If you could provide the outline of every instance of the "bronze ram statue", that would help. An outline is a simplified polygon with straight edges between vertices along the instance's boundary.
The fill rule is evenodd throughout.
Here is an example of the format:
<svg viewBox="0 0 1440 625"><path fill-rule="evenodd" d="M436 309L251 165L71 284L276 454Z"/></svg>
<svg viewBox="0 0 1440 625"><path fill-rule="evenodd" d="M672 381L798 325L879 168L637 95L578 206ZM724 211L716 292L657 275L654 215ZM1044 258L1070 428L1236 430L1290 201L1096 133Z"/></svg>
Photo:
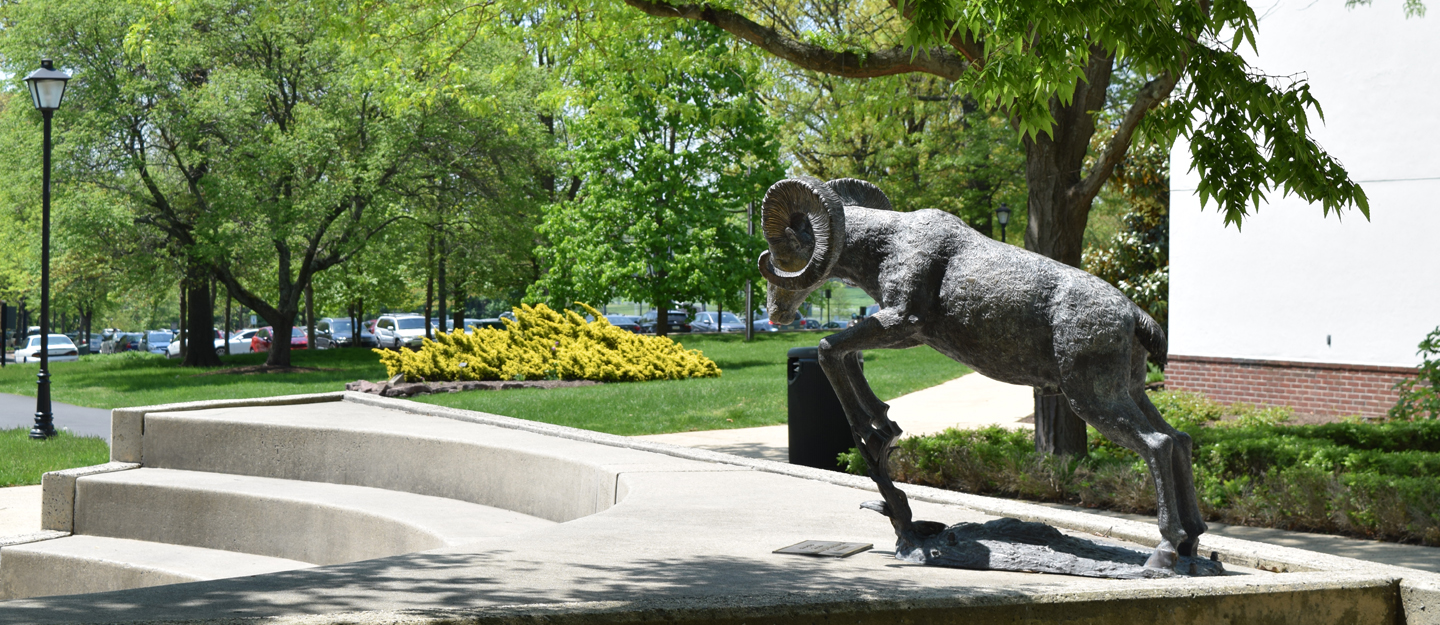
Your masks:
<svg viewBox="0 0 1440 625"><path fill-rule="evenodd" d="M759 257L759 270L769 283L767 302L771 323L788 324L809 294L832 278L860 287L880 305L877 313L819 342L819 361L842 403L859 451L885 500L865 505L889 517L898 535L897 556L923 562L940 553L926 542L945 528L939 523L913 520L906 495L891 482L886 459L901 430L887 415L888 406L876 397L864 377L858 354L867 349L896 349L926 345L984 375L1000 381L1063 393L1074 412L1105 436L1142 456L1155 482L1161 542L1143 564L1149 569L1168 569L1195 559L1199 535L1206 531L1193 485L1190 437L1169 425L1144 393L1147 353L1163 363L1167 339L1157 323L1114 287L1088 273L982 235L956 217L938 210L895 212L885 194L868 182L849 178L827 182L803 177L776 182L765 195L761 217L768 250ZM1188 573L1215 574L1218 562L1201 571L1188 564Z"/></svg>

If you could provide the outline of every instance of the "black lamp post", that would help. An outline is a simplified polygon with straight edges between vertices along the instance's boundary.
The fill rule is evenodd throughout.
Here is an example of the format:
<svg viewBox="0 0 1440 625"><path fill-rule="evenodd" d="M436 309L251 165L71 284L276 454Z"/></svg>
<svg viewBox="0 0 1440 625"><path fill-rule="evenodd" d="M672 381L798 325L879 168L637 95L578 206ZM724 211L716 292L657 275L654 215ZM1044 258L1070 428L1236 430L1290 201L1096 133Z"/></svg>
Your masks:
<svg viewBox="0 0 1440 625"><path fill-rule="evenodd" d="M54 69L51 60L46 59L41 61L41 67L25 78L32 96L34 106L41 112L43 119L43 157L41 299L40 324L40 370L37 376L37 409L35 415L35 424L29 435L31 439L45 439L56 435L51 409L50 386L48 366L49 301L50 180L51 164L51 128L53 112L59 108L70 76Z"/></svg>
<svg viewBox="0 0 1440 625"><path fill-rule="evenodd" d="M1006 226L1009 221L1011 210L1006 203L1002 202L999 208L994 211L998 222L1001 228L1001 238L1002 242L1006 241Z"/></svg>

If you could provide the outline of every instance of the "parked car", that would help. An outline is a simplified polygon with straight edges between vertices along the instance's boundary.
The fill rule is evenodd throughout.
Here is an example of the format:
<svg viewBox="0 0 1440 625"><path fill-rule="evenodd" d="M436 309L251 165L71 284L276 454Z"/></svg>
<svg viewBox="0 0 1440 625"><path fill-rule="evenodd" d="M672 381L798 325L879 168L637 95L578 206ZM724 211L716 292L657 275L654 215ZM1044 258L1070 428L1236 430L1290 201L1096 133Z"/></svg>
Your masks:
<svg viewBox="0 0 1440 625"><path fill-rule="evenodd" d="M767 319L760 319L753 322L754 332L779 332L782 328L772 323Z"/></svg>
<svg viewBox="0 0 1440 625"><path fill-rule="evenodd" d="M744 332L745 323L732 313L728 312L721 313L713 312L701 312L696 314L694 320L691 324L693 331L700 332Z"/></svg>
<svg viewBox="0 0 1440 625"><path fill-rule="evenodd" d="M274 340L273 327L267 326L259 329L252 338L251 351L257 353L270 351ZM292 350L300 350L307 349L308 339L305 328L299 327L292 327L290 345Z"/></svg>
<svg viewBox="0 0 1440 625"><path fill-rule="evenodd" d="M316 322L316 349L327 349L349 347L354 346L354 341L358 340L361 347L372 347L376 346L374 334L365 329L362 323L362 331L357 334L353 332L351 320L346 318L325 318Z"/></svg>
<svg viewBox="0 0 1440 625"><path fill-rule="evenodd" d="M682 310L672 310L667 312L668 328L669 333L687 333L692 331L692 326L688 320L688 314ZM654 334L657 320L657 311L653 309L640 316L637 321L642 333L649 334Z"/></svg>
<svg viewBox="0 0 1440 625"><path fill-rule="evenodd" d="M472 333L477 329L484 329L486 328L500 330L506 330L507 326L501 318L485 318L481 319L469 318L464 319L465 327L467 333Z"/></svg>
<svg viewBox="0 0 1440 625"><path fill-rule="evenodd" d="M225 340L223 331L214 328L212 346L215 350L217 355L224 355ZM180 357L180 351L181 343L178 337L166 347L166 354L167 358L176 358ZM187 335L186 341L188 344L189 338Z"/></svg>
<svg viewBox="0 0 1440 625"><path fill-rule="evenodd" d="M490 317L483 320L475 320L475 328L491 328L491 330L505 330L506 327L504 317Z"/></svg>
<svg viewBox="0 0 1440 625"><path fill-rule="evenodd" d="M638 334L643 331L637 319L631 316L614 314L604 315L610 324L622 329Z"/></svg>
<svg viewBox="0 0 1440 625"><path fill-rule="evenodd" d="M780 327L781 330L816 330L821 329L821 324L818 320L810 318L798 318L793 321Z"/></svg>
<svg viewBox="0 0 1440 625"><path fill-rule="evenodd" d="M174 334L165 330L155 330L143 333L142 339L141 350L158 355L165 355L167 347L174 338Z"/></svg>
<svg viewBox="0 0 1440 625"><path fill-rule="evenodd" d="M485 324L485 322L499 320L492 320L473 318L463 318L460 327L464 329L466 333L473 333L474 328L479 327L493 327ZM457 329L454 325L453 318L447 317L445 325L445 332L452 332ZM432 317L430 321L433 332L439 333L439 317Z"/></svg>
<svg viewBox="0 0 1440 625"><path fill-rule="evenodd" d="M478 318L462 318L462 327L467 334L473 334L476 329L484 328L505 329L504 322L497 318L482 319ZM449 323L447 323L447 331L453 331Z"/></svg>
<svg viewBox="0 0 1440 625"><path fill-rule="evenodd" d="M49 334L46 351L51 362L70 361L78 361L79 352L77 346L66 336L62 334ZM40 362L40 335L36 335L27 337L25 345L14 352L14 362L19 363Z"/></svg>
<svg viewBox="0 0 1440 625"><path fill-rule="evenodd" d="M78 332L68 332L64 334L78 347L83 347L86 353L99 353L103 337L99 334L89 334L89 340L81 340L82 333Z"/></svg>
<svg viewBox="0 0 1440 625"><path fill-rule="evenodd" d="M258 328L249 328L236 331L227 339L231 355L251 353L252 344L252 340L259 330Z"/></svg>
<svg viewBox="0 0 1440 625"><path fill-rule="evenodd" d="M419 348L422 344L425 334L426 319L420 315L408 314L386 315L377 318L375 326L375 333L379 348L396 349L403 347Z"/></svg>
<svg viewBox="0 0 1440 625"><path fill-rule="evenodd" d="M136 351L140 350L143 337L140 333L129 333L116 331L103 340L100 349L100 354L115 354L130 351Z"/></svg>

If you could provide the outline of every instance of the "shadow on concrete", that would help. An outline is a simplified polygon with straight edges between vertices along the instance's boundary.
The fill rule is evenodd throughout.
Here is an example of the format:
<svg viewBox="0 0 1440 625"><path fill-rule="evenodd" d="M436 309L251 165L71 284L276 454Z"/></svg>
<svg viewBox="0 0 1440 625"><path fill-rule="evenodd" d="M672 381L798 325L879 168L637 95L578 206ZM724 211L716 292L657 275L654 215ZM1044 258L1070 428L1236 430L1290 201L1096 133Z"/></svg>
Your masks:
<svg viewBox="0 0 1440 625"><path fill-rule="evenodd" d="M781 564L732 556L706 556L687 558L651 558L619 563L550 563L527 559L525 554L507 551L481 553L423 553L245 578L73 596L0 602L0 623L116 622L259 617L289 614L313 614L378 610L421 611L582 602L663 602L668 599L707 597L722 603L744 597L773 595L791 603L806 595L837 598L865 595L899 599L918 596L982 595L992 602L1009 597L1021 598L1062 586L1039 576L1019 576L1006 580L1004 588L973 589L960 583L946 588L917 588L916 582L882 572L896 563L878 551L852 557L875 559L861 567L838 565L836 560L793 557ZM953 571L928 568L926 576L942 576ZM864 572L868 566L880 572L877 576Z"/></svg>
<svg viewBox="0 0 1440 625"><path fill-rule="evenodd" d="M709 450L748 458L770 460L786 463L790 462L788 446L777 446L764 443L737 443L723 444L709 444L698 447Z"/></svg>

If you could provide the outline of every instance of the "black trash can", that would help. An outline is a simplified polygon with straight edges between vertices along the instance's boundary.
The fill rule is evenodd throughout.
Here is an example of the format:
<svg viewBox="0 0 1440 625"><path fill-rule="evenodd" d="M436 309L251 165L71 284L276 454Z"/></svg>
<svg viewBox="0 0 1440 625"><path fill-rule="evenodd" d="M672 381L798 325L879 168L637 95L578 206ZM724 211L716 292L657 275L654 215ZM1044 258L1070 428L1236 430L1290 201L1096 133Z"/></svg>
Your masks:
<svg viewBox="0 0 1440 625"><path fill-rule="evenodd" d="M797 347L789 350L787 356L787 376L789 460L792 464L837 471L841 470L836 457L855 446L849 425L841 405L827 377L818 362L817 347Z"/></svg>

